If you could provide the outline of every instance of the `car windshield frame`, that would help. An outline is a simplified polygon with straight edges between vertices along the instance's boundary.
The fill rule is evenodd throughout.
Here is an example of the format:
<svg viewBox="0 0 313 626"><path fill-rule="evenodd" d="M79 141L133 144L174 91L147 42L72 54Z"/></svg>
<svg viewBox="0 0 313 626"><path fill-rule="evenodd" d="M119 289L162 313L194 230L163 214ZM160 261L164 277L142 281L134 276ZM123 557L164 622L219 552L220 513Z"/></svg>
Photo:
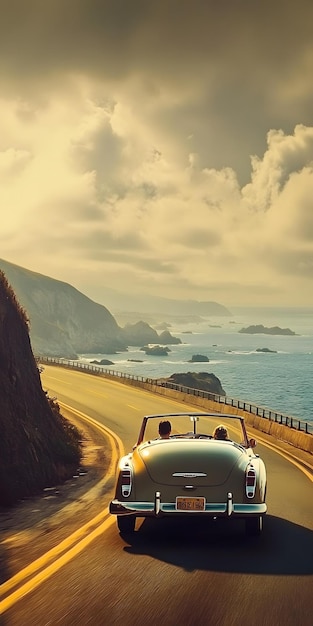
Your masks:
<svg viewBox="0 0 313 626"><path fill-rule="evenodd" d="M148 422L153 420L167 420L171 421L171 418L188 417L190 418L192 432L189 433L192 439L197 433L197 424L201 417L211 418L217 421L217 425L223 421L223 418L234 421L234 423L240 424L242 435L242 439L239 444L246 448L250 447L249 441L246 429L244 417L237 415L225 413L203 412L195 412L191 411L189 412L165 413L147 415L143 417L137 442L135 447L144 442ZM158 433L158 427L156 424L155 432ZM158 439L157 433L154 439Z"/></svg>

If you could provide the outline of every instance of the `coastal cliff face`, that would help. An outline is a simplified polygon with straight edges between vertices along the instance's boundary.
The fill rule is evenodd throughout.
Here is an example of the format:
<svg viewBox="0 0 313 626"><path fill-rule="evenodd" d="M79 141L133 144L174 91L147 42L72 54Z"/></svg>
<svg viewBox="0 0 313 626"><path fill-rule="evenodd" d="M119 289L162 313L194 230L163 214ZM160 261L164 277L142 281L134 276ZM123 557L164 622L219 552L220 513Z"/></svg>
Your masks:
<svg viewBox="0 0 313 626"><path fill-rule="evenodd" d="M38 368L31 348L28 330L28 322L26 314L19 304L3 273L0 270L0 400L1 404L0 419L0 505L12 504L22 497L29 496L39 492L45 487L61 483L72 475L80 461L80 436L76 429L61 416L57 406L46 394L42 388Z"/></svg>
<svg viewBox="0 0 313 626"><path fill-rule="evenodd" d="M113 353L119 350L125 350L127 346L121 329L109 311L103 306L94 302L73 287L68 284L22 268L7 262L0 260L0 268L12 286L20 303L25 309L30 320L30 336L33 350L35 354L39 355L75 358L81 353Z"/></svg>
<svg viewBox="0 0 313 626"><path fill-rule="evenodd" d="M120 327L116 320L106 307L93 301L71 285L29 270L0 259L0 269L12 287L20 303L26 310L30 325L29 330L32 348L35 355L75 359L82 354L115 354L116 352L127 351L128 346L142 346L148 344L172 345L181 343L180 339L172 336L168 330L163 330L160 335L145 321L140 320ZM175 310L180 310L179 320L190 319L187 313L196 310L203 313L226 315L228 310L216 303L183 302L159 299L163 304L164 310L170 310L173 317ZM160 316L164 314L159 312L156 318L160 325ZM138 312L137 319L142 316Z"/></svg>

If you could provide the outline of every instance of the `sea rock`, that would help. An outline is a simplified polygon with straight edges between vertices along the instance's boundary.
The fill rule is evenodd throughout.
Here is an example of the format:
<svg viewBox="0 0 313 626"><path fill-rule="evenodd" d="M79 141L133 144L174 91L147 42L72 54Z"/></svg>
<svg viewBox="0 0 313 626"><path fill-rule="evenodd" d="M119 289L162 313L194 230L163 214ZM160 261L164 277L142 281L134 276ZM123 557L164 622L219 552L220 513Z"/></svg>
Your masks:
<svg viewBox="0 0 313 626"><path fill-rule="evenodd" d="M252 334L257 334L280 335L286 335L293 336L297 334L288 328L281 328L277 326L273 327L266 327L262 325L251 325L238 331L239 333Z"/></svg>
<svg viewBox="0 0 313 626"><path fill-rule="evenodd" d="M169 378L165 379L168 382L188 387L193 389L197 389L205 391L216 394L216 395L225 396L226 394L223 388L219 379L213 373L201 372L197 373L191 372L185 373L178 373L172 374Z"/></svg>
<svg viewBox="0 0 313 626"><path fill-rule="evenodd" d="M96 360L94 360L90 361L91 364L102 365L113 365L115 364L111 361L107 359L101 359L100 361Z"/></svg>
<svg viewBox="0 0 313 626"><path fill-rule="evenodd" d="M196 354L197 355L193 355L191 359L187 362L193 363L198 362L209 362L209 358L208 357L204 355Z"/></svg>
<svg viewBox="0 0 313 626"><path fill-rule="evenodd" d="M277 353L277 351L276 350L272 350L268 348L258 348L257 347L256 352L267 353Z"/></svg>
<svg viewBox="0 0 313 626"><path fill-rule="evenodd" d="M122 330L123 337L125 342L128 346L139 346L143 344L156 344L159 340L159 336L157 332L147 323L141 320L134 324L127 324Z"/></svg>
<svg viewBox="0 0 313 626"><path fill-rule="evenodd" d="M137 359L127 359L128 363L129 362L141 363L145 361L138 359Z"/></svg>
<svg viewBox="0 0 313 626"><path fill-rule="evenodd" d="M168 330L165 330L159 334L147 323L143 321L140 321L134 324L127 324L123 329L123 336L128 346L138 346L144 344L153 344L160 343L163 345L174 345L182 343L180 339L172 336Z"/></svg>
<svg viewBox="0 0 313 626"><path fill-rule="evenodd" d="M147 355L160 356L168 356L168 352L171 350L167 347L157 345L155 346L145 346L139 350L143 350Z"/></svg>
<svg viewBox="0 0 313 626"><path fill-rule="evenodd" d="M170 332L165 330L166 331L161 332L159 336L159 340L161 344L168 345L177 345L182 343L181 339L176 337L172 336Z"/></svg>

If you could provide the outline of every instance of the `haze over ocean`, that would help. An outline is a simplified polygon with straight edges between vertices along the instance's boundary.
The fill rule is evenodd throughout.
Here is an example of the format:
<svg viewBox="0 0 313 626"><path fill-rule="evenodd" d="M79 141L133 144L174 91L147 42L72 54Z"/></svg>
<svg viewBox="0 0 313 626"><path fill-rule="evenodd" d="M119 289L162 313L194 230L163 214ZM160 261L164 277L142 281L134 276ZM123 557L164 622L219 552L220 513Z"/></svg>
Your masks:
<svg viewBox="0 0 313 626"><path fill-rule="evenodd" d="M128 352L111 355L103 354L81 355L82 361L108 359L115 363L105 368L149 378L167 377L174 373L207 371L214 374L219 378L227 396L239 399L289 415L305 421L313 421L313 386L312 382L313 360L313 309L300 308L288 309L233 309L231 317L211 317L198 324L193 323L181 324L172 323L169 329L172 335L180 338L183 344L171 346L167 357L149 356L138 348L129 348ZM267 327L289 328L297 334L294 336L257 334L241 334L238 330L253 324L262 324ZM200 354L209 357L210 363L188 363L194 354ZM267 348L277 352L273 353L255 352L259 348ZM129 359L143 360L135 363Z"/></svg>

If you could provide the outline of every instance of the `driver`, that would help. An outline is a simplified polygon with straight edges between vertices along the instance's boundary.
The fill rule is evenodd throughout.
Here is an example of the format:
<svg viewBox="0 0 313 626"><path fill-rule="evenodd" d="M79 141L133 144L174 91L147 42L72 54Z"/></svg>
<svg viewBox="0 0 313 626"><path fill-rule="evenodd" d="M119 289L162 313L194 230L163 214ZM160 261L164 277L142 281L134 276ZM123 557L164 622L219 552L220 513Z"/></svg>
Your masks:
<svg viewBox="0 0 313 626"><path fill-rule="evenodd" d="M171 424L168 420L164 420L159 423L159 430L158 428L160 438L163 439L169 439L171 434Z"/></svg>

